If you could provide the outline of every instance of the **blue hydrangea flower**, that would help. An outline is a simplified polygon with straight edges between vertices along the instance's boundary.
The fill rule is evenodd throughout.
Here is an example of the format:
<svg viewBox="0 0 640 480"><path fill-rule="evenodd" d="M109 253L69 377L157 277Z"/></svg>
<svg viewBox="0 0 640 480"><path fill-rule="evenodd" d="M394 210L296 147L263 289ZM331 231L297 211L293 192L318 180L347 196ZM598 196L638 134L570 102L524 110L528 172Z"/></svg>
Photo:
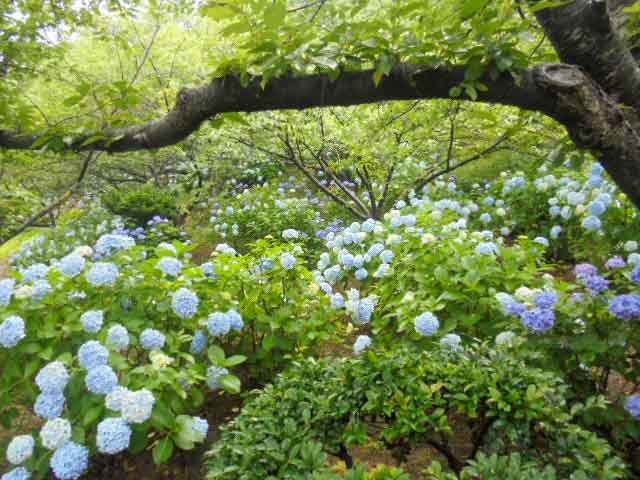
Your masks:
<svg viewBox="0 0 640 480"><path fill-rule="evenodd" d="M124 420L130 423L140 424L148 420L151 416L155 400L153 395L149 390L143 389L135 392L127 391L123 393L121 401L121 413Z"/></svg>
<svg viewBox="0 0 640 480"><path fill-rule="evenodd" d="M231 326L229 317L225 314L221 312L215 312L210 314L207 321L207 328L210 335L214 337L218 337L223 336L229 333Z"/></svg>
<svg viewBox="0 0 640 480"><path fill-rule="evenodd" d="M7 459L11 464L18 465L23 463L32 456L35 445L35 441L31 435L20 435L13 438L9 444L6 453Z"/></svg>
<svg viewBox="0 0 640 480"><path fill-rule="evenodd" d="M82 323L85 330L89 333L98 333L102 327L104 318L104 314L102 310L90 310L84 313L83 313L80 319Z"/></svg>
<svg viewBox="0 0 640 480"><path fill-rule="evenodd" d="M88 466L89 452L87 448L72 441L69 441L56 450L50 460L50 465L56 477L61 480L73 480L77 479L87 470Z"/></svg>
<svg viewBox="0 0 640 480"><path fill-rule="evenodd" d="M98 366L107 365L108 361L109 353L107 349L97 341L93 340L84 343L78 350L78 357L80 365L84 368L88 370Z"/></svg>
<svg viewBox="0 0 640 480"><path fill-rule="evenodd" d="M630 274L630 279L635 283L640 283L640 266L633 269Z"/></svg>
<svg viewBox="0 0 640 480"><path fill-rule="evenodd" d="M113 263L101 262L96 262L86 274L86 278L89 283L95 286L114 285L119 274L117 266Z"/></svg>
<svg viewBox="0 0 640 480"><path fill-rule="evenodd" d="M382 263L385 264L389 264L393 261L394 257L393 251L389 250L383 250L379 255Z"/></svg>
<svg viewBox="0 0 640 480"><path fill-rule="evenodd" d="M85 383L89 391L96 394L106 395L116 388L118 383L118 379L116 374L110 366L106 365L100 365L89 370L85 379Z"/></svg>
<svg viewBox="0 0 640 480"><path fill-rule="evenodd" d="M364 324L369 322L375 307L375 301L371 298L368 297L363 299L355 301L354 307L351 311L352 317L353 322L359 324Z"/></svg>
<svg viewBox="0 0 640 480"><path fill-rule="evenodd" d="M355 276L357 280L361 281L367 278L368 274L367 270L364 268L360 268L355 272Z"/></svg>
<svg viewBox="0 0 640 480"><path fill-rule="evenodd" d="M482 242L477 245L475 249L475 253L479 255L492 255L497 253L497 247L495 243L493 242Z"/></svg>
<svg viewBox="0 0 640 480"><path fill-rule="evenodd" d="M554 225L551 229L550 233L550 237L555 240L556 239L559 237L562 231L562 227L558 225Z"/></svg>
<svg viewBox="0 0 640 480"><path fill-rule="evenodd" d="M591 275L585 279L585 286L591 290L592 296L596 296L609 288L609 284L608 280L601 276L597 275Z"/></svg>
<svg viewBox="0 0 640 480"><path fill-rule="evenodd" d="M47 393L60 393L64 390L70 379L70 376L66 368L62 362L58 361L55 361L48 364L39 371L35 378L35 382L41 391Z"/></svg>
<svg viewBox="0 0 640 480"><path fill-rule="evenodd" d="M215 279L217 275L216 274L214 264L211 262L206 262L200 266L202 273L208 278L213 278Z"/></svg>
<svg viewBox="0 0 640 480"><path fill-rule="evenodd" d="M34 281L45 276L48 273L49 267L41 263L37 263L30 266L22 272L22 280L26 282L30 281Z"/></svg>
<svg viewBox="0 0 640 480"><path fill-rule="evenodd" d="M207 370L207 379L206 381L209 388L213 390L219 389L221 386L219 379L221 376L229 374L228 369L213 365L215 366L210 366Z"/></svg>
<svg viewBox="0 0 640 480"><path fill-rule="evenodd" d="M591 215L587 217L582 221L582 226L588 231L595 231L600 229L602 224L600 219L593 215Z"/></svg>
<svg viewBox="0 0 640 480"><path fill-rule="evenodd" d="M463 349L460 345L461 341L461 337L455 333L451 333L443 336L440 340L440 344L444 349L452 351L460 351Z"/></svg>
<svg viewBox="0 0 640 480"><path fill-rule="evenodd" d="M201 434L204 440L207 436L209 428L209 422L205 419L200 417L194 416L192 426L193 430Z"/></svg>
<svg viewBox="0 0 640 480"><path fill-rule="evenodd" d="M625 402L625 410L632 416L637 420L640 420L640 395L632 395L627 398Z"/></svg>
<svg viewBox="0 0 640 480"><path fill-rule="evenodd" d="M533 308L535 309L528 310L523 313L521 317L523 325L528 329L535 333L544 333L553 327L555 322L555 315L552 310L540 308Z"/></svg>
<svg viewBox="0 0 640 480"><path fill-rule="evenodd" d="M116 324L109 328L107 336L107 345L117 351L121 351L127 348L129 344L129 334L126 328L120 324Z"/></svg>
<svg viewBox="0 0 640 480"><path fill-rule="evenodd" d="M390 268L389 264L380 264L379 266L373 274L374 278L381 278L385 276L389 273Z"/></svg>
<svg viewBox="0 0 640 480"><path fill-rule="evenodd" d="M29 480L31 477L31 473L23 467L18 467L10 471L9 471L0 477L0 480Z"/></svg>
<svg viewBox="0 0 640 480"><path fill-rule="evenodd" d="M48 281L44 279L38 279L33 282L33 290L32 297L34 301L38 302L42 300L49 294L54 290Z"/></svg>
<svg viewBox="0 0 640 480"><path fill-rule="evenodd" d="M99 452L112 455L119 453L125 450L129 447L132 431L126 421L121 418L108 418L101 421L97 426L96 445Z"/></svg>
<svg viewBox="0 0 640 480"><path fill-rule="evenodd" d="M605 204L597 200L596 200L589 204L588 209L591 214L595 217L599 217L600 216L605 212L607 208Z"/></svg>
<svg viewBox="0 0 640 480"><path fill-rule="evenodd" d="M118 251L125 250L135 245L135 241L133 238L126 235L114 234L105 234L98 239L95 245L95 252L102 256L110 255Z"/></svg>
<svg viewBox="0 0 640 480"><path fill-rule="evenodd" d="M330 298L331 304L333 308L339 309L343 307L345 303L344 296L340 293L334 293Z"/></svg>
<svg viewBox="0 0 640 480"><path fill-rule="evenodd" d="M229 309L226 313L226 315L229 320L231 329L235 331L239 332L244 328L244 323L241 315L237 311L233 309Z"/></svg>
<svg viewBox="0 0 640 480"><path fill-rule="evenodd" d="M539 236L539 237L534 238L533 242L541 245L545 247L548 247L549 245L549 240L544 237Z"/></svg>
<svg viewBox="0 0 640 480"><path fill-rule="evenodd" d="M190 347L190 353L194 354L198 354L203 352L206 347L208 339L206 333L201 330L196 330L193 337Z"/></svg>
<svg viewBox="0 0 640 480"><path fill-rule="evenodd" d="M73 277L77 276L84 269L85 263L85 259L80 255L76 253L72 253L60 259L57 265L58 270L66 276Z"/></svg>
<svg viewBox="0 0 640 480"><path fill-rule="evenodd" d="M371 345L372 341L370 337L366 335L359 335L353 345L353 350L355 354L359 354L364 351Z"/></svg>
<svg viewBox="0 0 640 480"><path fill-rule="evenodd" d="M130 393L130 390L124 387L118 386L107 394L105 398L105 406L109 409L118 412L120 412L122 408L124 399L126 394Z"/></svg>
<svg viewBox="0 0 640 480"><path fill-rule="evenodd" d="M282 267L286 270L290 270L294 267L296 263L296 258L288 252L284 252L280 257L280 262Z"/></svg>
<svg viewBox="0 0 640 480"><path fill-rule="evenodd" d="M18 316L13 315L6 318L0 325L0 345L6 348L11 348L16 346L26 336L25 331L25 325L23 319Z"/></svg>
<svg viewBox="0 0 640 480"><path fill-rule="evenodd" d="M40 431L40 438L43 446L49 450L55 450L71 439L72 428L70 422L63 418L55 418L47 421Z"/></svg>
<svg viewBox="0 0 640 480"><path fill-rule="evenodd" d="M623 294L615 297L609 301L609 312L618 318L625 320L630 320L640 316L640 295L636 294Z"/></svg>
<svg viewBox="0 0 640 480"><path fill-rule="evenodd" d="M521 303L514 300L514 301L509 302L504 305L504 308L507 313L507 314L520 317L526 310L526 309L525 305Z"/></svg>
<svg viewBox="0 0 640 480"><path fill-rule="evenodd" d="M153 350L162 349L165 343L165 336L159 331L155 329L147 328L141 333L140 338L140 342L143 348L147 350Z"/></svg>
<svg viewBox="0 0 640 480"><path fill-rule="evenodd" d="M9 304L13 295L15 284L15 280L12 278L9 278L0 280L0 305L5 306Z"/></svg>
<svg viewBox="0 0 640 480"><path fill-rule="evenodd" d="M61 391L54 391L52 392L44 392L39 395L38 396L34 405L34 411L36 415L46 419L53 419L61 416L64 409L65 397Z"/></svg>
<svg viewBox="0 0 640 480"><path fill-rule="evenodd" d="M374 243L369 249L367 253L367 254L370 258L374 258L375 257L384 251L384 245L381 243Z"/></svg>
<svg viewBox="0 0 640 480"><path fill-rule="evenodd" d="M534 299L534 302L537 307L544 309L550 309L554 307L558 299L557 295L553 292L544 291L536 296Z"/></svg>
<svg viewBox="0 0 640 480"><path fill-rule="evenodd" d="M440 326L439 320L433 313L429 312L425 312L415 318L414 323L415 328L416 332L423 336L433 336L438 330Z"/></svg>
<svg viewBox="0 0 640 480"><path fill-rule="evenodd" d="M598 271L596 267L588 263L579 263L574 268L574 272L577 278L583 281L587 278L598 273Z"/></svg>
<svg viewBox="0 0 640 480"><path fill-rule="evenodd" d="M480 222L484 223L482 224L487 224L491 222L492 218L490 214L485 212L486 213L481 214L479 218Z"/></svg>
<svg viewBox="0 0 640 480"><path fill-rule="evenodd" d="M197 294L185 288L180 288L173 294L172 301L172 307L175 313L180 317L184 319L191 319L197 312L199 302Z"/></svg>
<svg viewBox="0 0 640 480"><path fill-rule="evenodd" d="M160 270L164 273L175 277L179 275L181 271L182 267L182 263L176 258L167 256L160 259L160 260L155 267Z"/></svg>
<svg viewBox="0 0 640 480"><path fill-rule="evenodd" d="M504 331L495 336L495 341L496 345L504 345L511 346L512 343L516 336L515 332L509 331Z"/></svg>
<svg viewBox="0 0 640 480"><path fill-rule="evenodd" d="M609 259L608 259L605 265L606 268L610 270L623 268L627 266L626 262L625 261L622 257L619 256L615 256Z"/></svg>
<svg viewBox="0 0 640 480"><path fill-rule="evenodd" d="M557 216L561 214L561 207L557 205L556 205L549 207L549 214L553 217Z"/></svg>

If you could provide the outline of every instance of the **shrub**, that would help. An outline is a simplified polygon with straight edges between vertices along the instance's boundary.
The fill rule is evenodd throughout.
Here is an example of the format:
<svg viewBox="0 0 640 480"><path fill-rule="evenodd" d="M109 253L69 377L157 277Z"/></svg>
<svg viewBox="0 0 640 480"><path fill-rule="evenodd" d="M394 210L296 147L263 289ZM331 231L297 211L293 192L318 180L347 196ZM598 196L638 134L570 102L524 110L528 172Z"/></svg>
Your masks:
<svg viewBox="0 0 640 480"><path fill-rule="evenodd" d="M370 351L352 360L307 360L296 364L245 405L241 413L224 431L222 436L207 455L208 479L314 478L310 474L329 470L324 452L341 457L350 465L349 446L367 441L370 420L381 426L380 439L401 459L405 458L413 447L426 444L438 450L448 462L449 468L460 473L469 461L475 459L470 468L486 463L477 453L485 451L503 455L519 451L525 460L540 469L547 464L553 466L562 478L623 478L624 464L614 456L606 442L575 424L565 401L566 387L556 376L528 366L515 349L500 348L496 351L484 343L459 352L443 349L428 351L414 351L403 348L388 352ZM451 437L462 428L466 429L471 446L470 453L463 457L450 446Z"/></svg>
<svg viewBox="0 0 640 480"><path fill-rule="evenodd" d="M109 211L116 215L120 215L133 221L135 226L139 226L144 225L155 216L165 217L175 221L179 216L178 197L176 191L166 188L161 188L155 185L150 184L146 184L140 187L112 189L104 193L101 198L104 205Z"/></svg>

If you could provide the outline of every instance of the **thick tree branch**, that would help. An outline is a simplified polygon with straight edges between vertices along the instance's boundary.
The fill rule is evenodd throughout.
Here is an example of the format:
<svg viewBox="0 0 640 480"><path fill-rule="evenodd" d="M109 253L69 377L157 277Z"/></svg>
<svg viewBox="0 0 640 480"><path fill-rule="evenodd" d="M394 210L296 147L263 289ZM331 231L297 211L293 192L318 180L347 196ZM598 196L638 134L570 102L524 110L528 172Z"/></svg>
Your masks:
<svg viewBox="0 0 640 480"><path fill-rule="evenodd" d="M120 129L109 129L79 138L65 144L65 149L74 151L100 150L114 153L158 148L176 144L194 132L206 120L224 112L251 112L284 109L299 109L330 106L344 106L395 100L449 98L449 90L464 80L465 66L435 68L428 66L399 64L376 87L373 82L373 69L357 72L344 72L333 82L324 74L312 75L301 77L282 77L271 80L264 90L260 87L261 77L254 77L245 87L235 75L218 78L207 84L196 88L184 89L179 93L174 108L164 117L141 125ZM489 87L488 92L479 92L478 101L515 106L552 115L554 107L554 101L533 82L533 71L524 70L515 75L505 73L494 80L488 76L480 80ZM31 149L42 135L28 135L0 129L0 148L13 149ZM84 146L84 141L97 134L104 137ZM36 147L40 148L42 142L37 142Z"/></svg>

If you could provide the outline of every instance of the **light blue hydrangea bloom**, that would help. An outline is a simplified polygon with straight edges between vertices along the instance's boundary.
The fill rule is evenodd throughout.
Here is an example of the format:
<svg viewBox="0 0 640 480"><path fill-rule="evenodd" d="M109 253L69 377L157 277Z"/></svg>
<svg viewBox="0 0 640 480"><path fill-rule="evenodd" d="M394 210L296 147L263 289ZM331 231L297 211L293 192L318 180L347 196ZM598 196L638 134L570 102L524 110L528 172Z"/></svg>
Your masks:
<svg viewBox="0 0 640 480"><path fill-rule="evenodd" d="M521 318L523 325L528 329L535 333L543 333L549 330L554 326L555 320L555 315L552 310L541 308L533 308L535 309L528 310L521 314Z"/></svg>
<svg viewBox="0 0 640 480"><path fill-rule="evenodd" d="M600 219L594 215L590 215L583 220L582 223L583 228L584 228L589 231L595 231L600 229L602 224Z"/></svg>
<svg viewBox="0 0 640 480"><path fill-rule="evenodd" d="M89 370L86 376L85 381L86 386L89 391L96 394L106 395L116 388L118 383L118 379L116 374L110 366L106 365L100 365Z"/></svg>
<svg viewBox="0 0 640 480"><path fill-rule="evenodd" d="M590 213L594 216L598 217L602 215L606 210L606 208L607 208L605 204L597 200L596 200L589 204L588 208Z"/></svg>
<svg viewBox="0 0 640 480"><path fill-rule="evenodd" d="M147 421L151 416L154 404L155 404L155 398L149 390L143 389L135 392L127 391L122 395L121 408L121 412L123 419L129 423L133 423L138 424Z"/></svg>
<svg viewBox="0 0 640 480"><path fill-rule="evenodd" d="M206 347L208 339L206 333L201 330L196 330L193 337L190 347L190 354L199 354L203 352Z"/></svg>
<svg viewBox="0 0 640 480"><path fill-rule="evenodd" d="M31 477L31 473L23 467L18 467L10 471L9 471L0 477L0 480L29 480Z"/></svg>
<svg viewBox="0 0 640 480"><path fill-rule="evenodd" d="M372 298L368 297L357 301L355 307L352 311L352 319L354 323L360 324L364 324L369 322L375 307L375 302Z"/></svg>
<svg viewBox="0 0 640 480"><path fill-rule="evenodd" d="M19 465L23 463L32 456L35 445L35 439L30 435L20 435L13 438L9 444L6 451L7 460L14 465Z"/></svg>
<svg viewBox="0 0 640 480"><path fill-rule="evenodd" d="M104 312L101 310L90 310L84 313L83 313L80 319L82 323L85 330L89 333L98 333L102 327L104 319Z"/></svg>
<svg viewBox="0 0 640 480"><path fill-rule="evenodd" d="M461 341L461 337L454 333L444 335L440 340L441 347L447 350L454 351L461 351L462 349L461 344L460 346Z"/></svg>
<svg viewBox="0 0 640 480"><path fill-rule="evenodd" d="M119 453L125 450L129 447L132 431L126 421L121 418L108 418L101 421L97 426L96 445L99 452L112 455Z"/></svg>
<svg viewBox="0 0 640 480"><path fill-rule="evenodd" d="M107 345L117 351L121 351L127 348L129 344L129 334L126 328L120 324L116 324L109 328L107 335Z"/></svg>
<svg viewBox="0 0 640 480"><path fill-rule="evenodd" d="M57 265L58 270L66 276L73 277L77 276L84 269L85 263L85 259L80 255L76 253L72 253L60 259Z"/></svg>
<svg viewBox="0 0 640 480"><path fill-rule="evenodd" d="M392 262L394 258L394 253L390 250L383 250L379 255L382 263L384 264L388 264Z"/></svg>
<svg viewBox="0 0 640 480"><path fill-rule="evenodd" d="M479 219L483 224L487 224L491 222L492 218L490 214L485 212L480 215Z"/></svg>
<svg viewBox="0 0 640 480"><path fill-rule="evenodd" d="M13 295L15 284L15 280L12 278L9 278L0 280L0 305L5 306L9 304Z"/></svg>
<svg viewBox="0 0 640 480"><path fill-rule="evenodd" d="M202 272L207 278L211 278L215 279L217 275L216 274L214 264L211 262L206 262L200 266Z"/></svg>
<svg viewBox="0 0 640 480"><path fill-rule="evenodd" d="M78 350L78 357L80 365L84 368L88 370L98 366L107 365L108 361L109 353L107 349L97 341L93 340L84 343Z"/></svg>
<svg viewBox="0 0 640 480"><path fill-rule="evenodd" d="M117 412L121 411L125 397L128 393L132 393L126 387L118 386L107 394L105 398L105 406L109 409Z"/></svg>
<svg viewBox="0 0 640 480"><path fill-rule="evenodd" d="M562 227L558 225L555 225L551 228L550 233L550 237L555 240L556 239L558 238L562 231Z"/></svg>
<svg viewBox="0 0 640 480"><path fill-rule="evenodd" d="M439 320L433 313L429 312L425 312L415 318L414 324L416 332L423 336L433 336L438 330L440 326Z"/></svg>
<svg viewBox="0 0 640 480"><path fill-rule="evenodd" d="M296 257L287 252L284 252L280 257L280 262L282 267L286 270L292 270L296 263Z"/></svg>
<svg viewBox="0 0 640 480"><path fill-rule="evenodd" d="M55 450L71 439L72 428L70 423L67 419L61 418L55 418L47 421L40 431L40 438L43 446L49 450Z"/></svg>
<svg viewBox="0 0 640 480"><path fill-rule="evenodd" d="M339 309L344 307L345 302L344 298L342 294L337 292L337 293L332 294L330 298L331 304L333 308Z"/></svg>
<svg viewBox="0 0 640 480"><path fill-rule="evenodd" d="M94 264L86 274L86 278L89 283L95 286L114 285L119 274L118 268L115 264L106 262L98 262Z"/></svg>
<svg viewBox="0 0 640 480"><path fill-rule="evenodd" d="M143 348L147 350L153 350L162 349L165 343L165 335L159 331L155 329L147 328L141 333L140 338L140 343Z"/></svg>
<svg viewBox="0 0 640 480"><path fill-rule="evenodd" d="M55 391L51 392L44 392L37 396L34 406L34 411L36 415L46 419L53 419L61 416L64 409L65 397L61 391Z"/></svg>
<svg viewBox="0 0 640 480"><path fill-rule="evenodd" d="M0 345L6 348L11 348L16 346L26 336L25 331L25 325L23 319L15 314L6 318L0 325Z"/></svg>
<svg viewBox="0 0 640 480"><path fill-rule="evenodd" d="M497 247L495 243L493 242L481 242L476 246L475 251L475 253L479 255L493 255L497 253Z"/></svg>
<svg viewBox="0 0 640 480"><path fill-rule="evenodd" d="M225 313L221 312L214 312L208 316L207 324L207 328L210 335L214 337L219 337L228 334L231 328L230 319Z"/></svg>
<svg viewBox="0 0 640 480"><path fill-rule="evenodd" d="M105 234L98 239L95 245L95 252L102 256L110 255L118 251L125 250L130 248L135 245L135 241L133 238L126 235L114 234Z"/></svg>
<svg viewBox="0 0 640 480"><path fill-rule="evenodd" d="M636 294L623 294L615 297L609 301L609 312L618 318L624 320L630 320L634 318L640 317L640 295Z"/></svg>
<svg viewBox="0 0 640 480"><path fill-rule="evenodd" d="M206 381L209 388L213 390L219 389L221 386L219 379L221 376L229 374L228 369L213 365L215 366L210 366L207 370L207 379Z"/></svg>
<svg viewBox="0 0 640 480"><path fill-rule="evenodd" d="M640 420L640 395L635 394L628 397L625 402L625 410L637 420Z"/></svg>
<svg viewBox="0 0 640 480"><path fill-rule="evenodd" d="M385 276L389 273L390 268L389 264L380 264L379 266L373 274L374 278L381 278Z"/></svg>
<svg viewBox="0 0 640 480"><path fill-rule="evenodd" d="M22 280L26 282L30 281L34 281L45 276L48 273L49 267L41 263L37 263L30 266L22 272Z"/></svg>
<svg viewBox="0 0 640 480"><path fill-rule="evenodd" d="M368 274L367 270L364 268L360 268L355 272L355 276L357 280L361 281L367 278Z"/></svg>
<svg viewBox="0 0 640 480"><path fill-rule="evenodd" d="M237 311L233 309L229 309L226 313L226 315L229 320L231 329L238 332L242 330L244 326L244 323L241 315Z"/></svg>
<svg viewBox="0 0 640 480"><path fill-rule="evenodd" d="M58 361L55 361L48 364L39 371L35 378L35 382L41 391L47 393L59 393L63 391L70 380L70 376L66 368L62 362Z"/></svg>
<svg viewBox="0 0 640 480"><path fill-rule="evenodd" d="M180 288L173 294L172 301L172 307L175 313L180 317L184 319L191 319L197 312L199 302L197 294L188 289L184 288Z"/></svg>
<svg viewBox="0 0 640 480"><path fill-rule="evenodd" d="M37 302L42 300L54 290L48 281L44 279L38 279L33 282L33 288L32 299Z"/></svg>
<svg viewBox="0 0 640 480"><path fill-rule="evenodd" d="M194 416L192 426L193 430L201 434L204 440L207 436L209 428L209 422L205 419L200 417Z"/></svg>
<svg viewBox="0 0 640 480"><path fill-rule="evenodd" d="M160 270L167 275L176 276L180 274L182 267L182 262L176 258L167 256L161 258L155 267Z"/></svg>
<svg viewBox="0 0 640 480"><path fill-rule="evenodd" d="M50 465L56 477L61 480L76 480L87 470L88 466L89 452L87 448L72 441L69 441L56 450L50 460Z"/></svg>
<svg viewBox="0 0 640 480"><path fill-rule="evenodd" d="M380 253L384 251L384 245L381 243L374 243L369 249L367 253L370 258L373 258L380 254Z"/></svg>
<svg viewBox="0 0 640 480"><path fill-rule="evenodd" d="M355 354L359 354L365 350L371 345L372 341L370 337L366 335L359 335L353 345L353 350Z"/></svg>

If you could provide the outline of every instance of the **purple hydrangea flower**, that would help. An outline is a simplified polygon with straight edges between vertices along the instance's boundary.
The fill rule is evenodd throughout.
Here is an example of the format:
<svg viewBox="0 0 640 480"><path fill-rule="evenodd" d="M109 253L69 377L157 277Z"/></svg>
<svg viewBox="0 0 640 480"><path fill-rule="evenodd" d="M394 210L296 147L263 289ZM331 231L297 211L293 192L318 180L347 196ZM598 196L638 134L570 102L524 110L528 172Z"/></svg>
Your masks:
<svg viewBox="0 0 640 480"><path fill-rule="evenodd" d="M639 316L640 316L640 295L634 294L623 294L615 297L609 301L609 312L618 318L625 320L630 320Z"/></svg>
<svg viewBox="0 0 640 480"><path fill-rule="evenodd" d="M555 322L555 315L552 310L540 308L534 308L534 309L525 311L521 317L523 325L528 329L536 333L543 333L552 328Z"/></svg>

